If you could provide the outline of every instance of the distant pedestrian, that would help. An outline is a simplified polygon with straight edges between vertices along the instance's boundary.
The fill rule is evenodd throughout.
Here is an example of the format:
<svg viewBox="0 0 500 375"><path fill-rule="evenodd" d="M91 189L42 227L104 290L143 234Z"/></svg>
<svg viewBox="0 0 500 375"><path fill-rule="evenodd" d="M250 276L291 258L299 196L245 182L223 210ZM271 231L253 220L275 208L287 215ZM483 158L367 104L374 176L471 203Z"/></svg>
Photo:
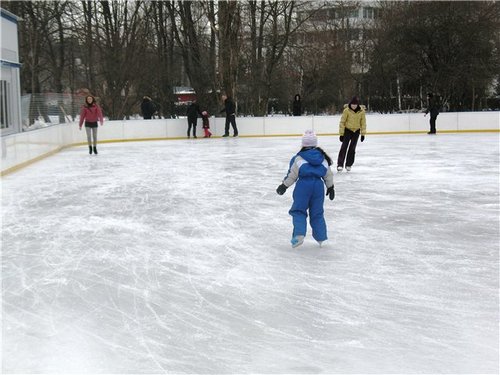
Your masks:
<svg viewBox="0 0 500 375"><path fill-rule="evenodd" d="M233 131L233 136L236 137L238 136L238 131L235 119L236 113L236 107L234 102L231 97L229 97L226 95L222 95L222 99L224 103L224 108L219 113L226 112L225 131L223 137L229 137L229 125L231 124Z"/></svg>
<svg viewBox="0 0 500 375"><path fill-rule="evenodd" d="M190 133L192 128L192 130L193 138L197 138L196 134L196 130L198 115L201 115L201 111L199 106L196 101L195 99L187 108L187 113L186 111L188 122L188 127L187 134L188 140L190 137Z"/></svg>
<svg viewBox="0 0 500 375"><path fill-rule="evenodd" d="M204 130L204 138L211 137L212 134L209 129L210 129L208 112L207 111L203 111L202 114L202 127Z"/></svg>
<svg viewBox="0 0 500 375"><path fill-rule="evenodd" d="M361 133L361 142L364 142L366 131L366 119L364 107L359 104L359 100L355 95L349 103L344 105L344 109L339 126L339 139L342 145L338 155L337 168L338 173L342 171L345 163L346 170L350 171L355 159L355 153L358 139Z"/></svg>
<svg viewBox="0 0 500 375"><path fill-rule="evenodd" d="M426 134L436 134L436 122L437 116L440 114L438 100L436 99L432 93L428 93L427 96L427 108L424 117L429 113L430 113L430 131Z"/></svg>
<svg viewBox="0 0 500 375"><path fill-rule="evenodd" d="M157 110L155 105L151 98L147 96L144 96L141 105L141 109L143 116L144 119L151 119L154 114Z"/></svg>
<svg viewBox="0 0 500 375"><path fill-rule="evenodd" d="M98 120L103 127L103 117L102 110L96 102L95 97L91 95L87 95L84 104L81 109L79 123L79 127L80 131L84 122L87 136L89 150L89 154L93 153L98 154L96 147L97 143L97 136Z"/></svg>
<svg viewBox="0 0 500 375"><path fill-rule="evenodd" d="M301 116L302 112L301 96L298 94L296 94L294 98L294 100L292 104L292 108L293 116Z"/></svg>

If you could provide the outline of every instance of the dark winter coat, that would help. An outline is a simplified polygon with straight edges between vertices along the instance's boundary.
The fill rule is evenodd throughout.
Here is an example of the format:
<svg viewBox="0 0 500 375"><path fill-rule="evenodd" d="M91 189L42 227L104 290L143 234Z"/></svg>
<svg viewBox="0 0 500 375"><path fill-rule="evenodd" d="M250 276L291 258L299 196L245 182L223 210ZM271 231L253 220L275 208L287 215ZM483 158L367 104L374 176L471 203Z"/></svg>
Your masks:
<svg viewBox="0 0 500 375"><path fill-rule="evenodd" d="M220 112L220 113L224 112L226 113L226 117L228 117L232 115L235 115L236 109L235 103L234 103L232 99L228 97L228 98L225 99L224 103L224 107Z"/></svg>
<svg viewBox="0 0 500 375"><path fill-rule="evenodd" d="M300 95L296 94L292 106L293 117L294 116L301 116L302 112L301 103L301 99Z"/></svg>
<svg viewBox="0 0 500 375"><path fill-rule="evenodd" d="M430 113L432 118L433 118L437 117L440 112L440 108L437 99L433 97L432 97L428 99L428 106L425 113L426 114Z"/></svg>
<svg viewBox="0 0 500 375"><path fill-rule="evenodd" d="M189 120L196 120L201 113L199 105L195 102L193 102L187 107L187 111L186 113Z"/></svg>
<svg viewBox="0 0 500 375"><path fill-rule="evenodd" d="M210 128L209 123L209 119L207 114L207 116L203 116L202 114L202 128L204 129L208 129Z"/></svg>
<svg viewBox="0 0 500 375"><path fill-rule="evenodd" d="M154 104L151 99L143 99L142 103L141 104L141 109L143 116L144 119L151 119L153 115L156 111L156 108Z"/></svg>

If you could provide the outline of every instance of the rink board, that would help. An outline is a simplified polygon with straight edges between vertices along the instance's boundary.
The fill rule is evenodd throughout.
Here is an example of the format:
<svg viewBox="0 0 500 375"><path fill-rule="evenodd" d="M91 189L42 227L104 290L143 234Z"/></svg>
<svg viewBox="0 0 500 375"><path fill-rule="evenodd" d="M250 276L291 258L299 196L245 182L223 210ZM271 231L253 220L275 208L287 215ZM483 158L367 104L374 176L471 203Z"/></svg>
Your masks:
<svg viewBox="0 0 500 375"><path fill-rule="evenodd" d="M86 130L79 130L76 123L56 125L23 133L4 136L1 143L2 155L2 176L29 163L54 153L65 147L86 144ZM337 135L339 130L340 115L333 116L271 117L238 117L236 121L240 136L290 136L303 134L306 129L313 129L318 135ZM98 131L98 142L113 142L147 140L180 139L187 137L187 119L157 119L149 120L106 121ZM437 132L457 132L500 131L500 111L490 112L476 112L442 113L437 118ZM404 133L426 133L429 129L429 117L420 113L414 114L367 114L367 134ZM211 131L214 137L221 137L225 131L225 118L211 117L210 121ZM196 134L201 138L204 133L199 119ZM232 127L228 132L233 135Z"/></svg>

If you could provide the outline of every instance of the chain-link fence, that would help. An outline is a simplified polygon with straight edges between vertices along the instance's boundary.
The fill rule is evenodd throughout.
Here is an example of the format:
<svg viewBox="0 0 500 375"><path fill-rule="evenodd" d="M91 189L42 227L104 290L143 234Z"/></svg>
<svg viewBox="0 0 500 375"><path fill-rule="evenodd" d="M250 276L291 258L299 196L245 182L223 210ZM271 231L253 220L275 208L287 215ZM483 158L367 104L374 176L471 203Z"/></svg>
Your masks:
<svg viewBox="0 0 500 375"><path fill-rule="evenodd" d="M84 97L80 95L59 93L42 93L38 94L29 94L21 96L21 102L22 132L58 124L71 122L76 120L81 107L84 102Z"/></svg>

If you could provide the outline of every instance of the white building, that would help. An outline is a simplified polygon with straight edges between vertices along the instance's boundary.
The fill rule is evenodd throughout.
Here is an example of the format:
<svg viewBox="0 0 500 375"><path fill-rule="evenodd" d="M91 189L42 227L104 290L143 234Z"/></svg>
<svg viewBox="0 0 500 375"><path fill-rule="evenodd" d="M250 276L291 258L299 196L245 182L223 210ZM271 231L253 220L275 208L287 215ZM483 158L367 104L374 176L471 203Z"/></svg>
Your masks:
<svg viewBox="0 0 500 375"><path fill-rule="evenodd" d="M374 22L378 15L380 6L378 2L369 0L363 1L334 1L312 2L310 9L301 12L300 18L307 18L302 31L299 35L298 40L299 45L312 45L319 46L323 45L325 52L329 45L336 45L343 44L345 49L352 54L351 74L361 74L365 73L370 69L366 58L367 54L373 47L372 32L374 28Z"/></svg>
<svg viewBox="0 0 500 375"><path fill-rule="evenodd" d="M21 131L21 111L20 88L20 71L18 39L18 22L19 18L13 14L1 8L0 24L1 32L1 45L0 60L1 64L0 87L0 111L1 133L3 135Z"/></svg>

